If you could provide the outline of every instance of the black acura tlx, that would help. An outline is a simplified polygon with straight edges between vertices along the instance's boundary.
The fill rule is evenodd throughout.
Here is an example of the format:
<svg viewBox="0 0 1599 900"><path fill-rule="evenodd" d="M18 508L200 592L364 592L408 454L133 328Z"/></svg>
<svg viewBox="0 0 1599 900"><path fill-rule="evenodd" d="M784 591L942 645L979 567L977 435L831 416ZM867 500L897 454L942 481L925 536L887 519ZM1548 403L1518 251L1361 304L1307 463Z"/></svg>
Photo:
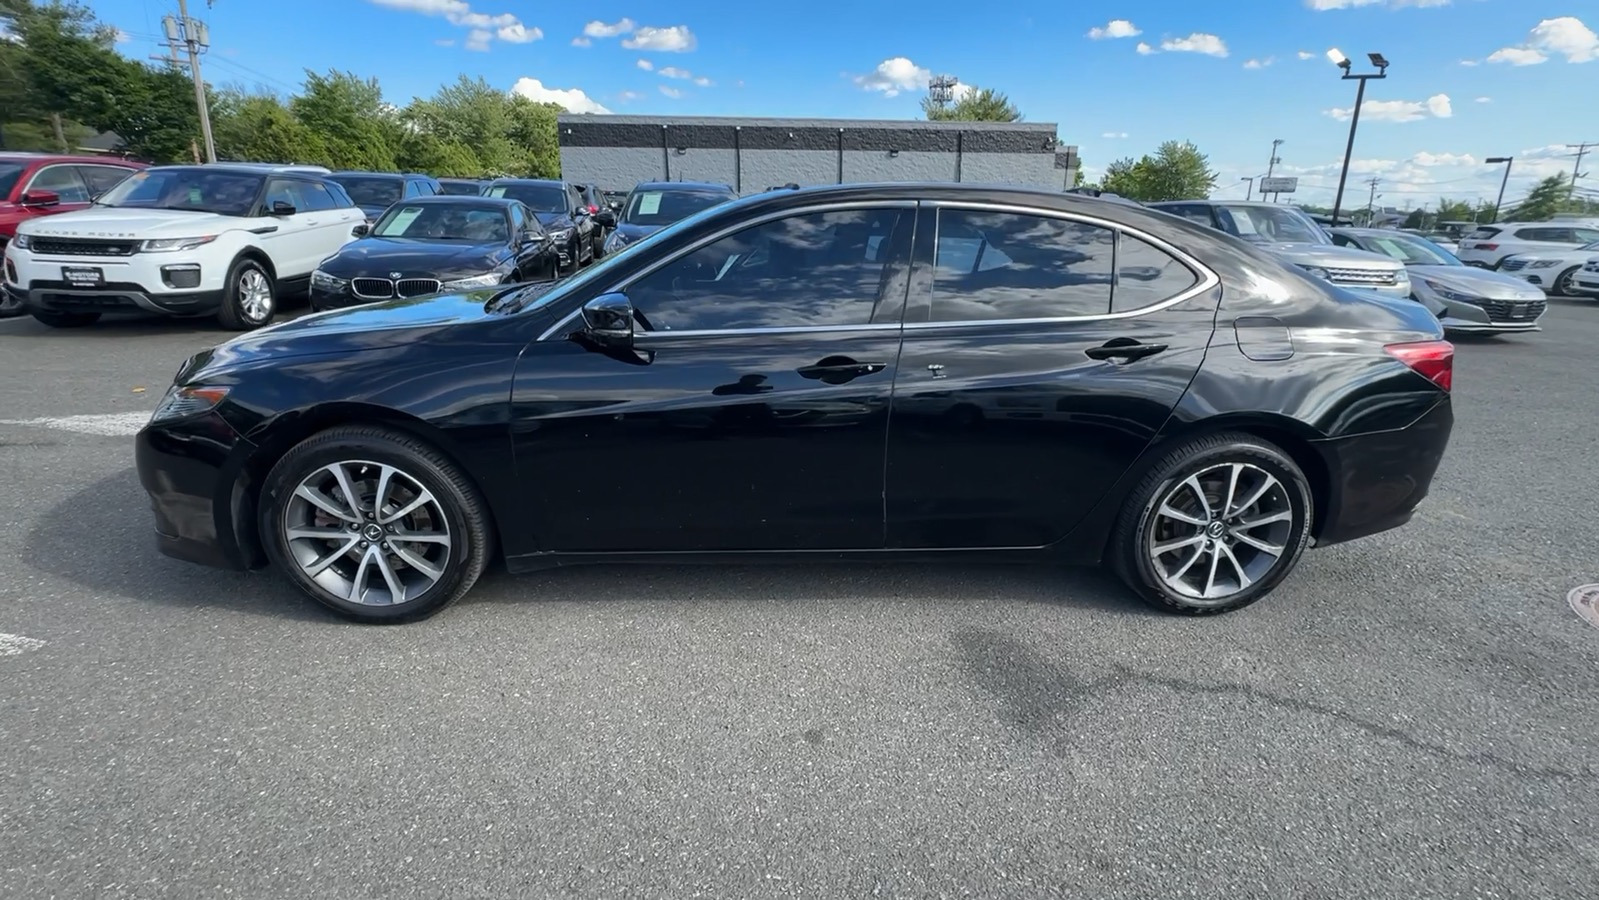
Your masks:
<svg viewBox="0 0 1599 900"><path fill-rule="evenodd" d="M153 506L159 549L174 557L230 568L274 567L312 598L358 621L389 622L425 618L465 594L492 560L520 572L571 563L959 557L1108 565L1142 598L1175 614L1204 615L1242 608L1274 590L1311 545L1330 545L1404 525L1427 494L1452 432L1453 348L1424 306L1350 291L1308 276L1240 239L1155 210L1079 196L965 184L839 185L753 195L683 219L564 282L491 288L338 310L247 333L187 359L136 442L138 470Z"/></svg>
<svg viewBox="0 0 1599 900"><path fill-rule="evenodd" d="M440 195L401 202L389 208L365 235L347 244L320 264L311 276L310 297L312 310L320 311L399 298L406 298L513 283L556 279L558 263L558 250L531 211L517 201L493 198Z"/></svg>

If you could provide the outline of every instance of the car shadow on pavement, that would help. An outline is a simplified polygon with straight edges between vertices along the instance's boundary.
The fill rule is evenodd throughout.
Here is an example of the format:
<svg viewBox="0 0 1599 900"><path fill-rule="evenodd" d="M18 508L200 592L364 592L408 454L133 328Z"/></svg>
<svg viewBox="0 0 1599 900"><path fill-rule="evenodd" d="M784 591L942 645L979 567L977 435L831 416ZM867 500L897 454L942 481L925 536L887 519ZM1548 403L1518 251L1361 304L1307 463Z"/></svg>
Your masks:
<svg viewBox="0 0 1599 900"><path fill-rule="evenodd" d="M168 558L157 552L147 497L131 467L93 482L43 513L25 539L25 563L99 595L185 609L213 608L265 616L317 622L341 621L268 571L245 573L213 569Z"/></svg>

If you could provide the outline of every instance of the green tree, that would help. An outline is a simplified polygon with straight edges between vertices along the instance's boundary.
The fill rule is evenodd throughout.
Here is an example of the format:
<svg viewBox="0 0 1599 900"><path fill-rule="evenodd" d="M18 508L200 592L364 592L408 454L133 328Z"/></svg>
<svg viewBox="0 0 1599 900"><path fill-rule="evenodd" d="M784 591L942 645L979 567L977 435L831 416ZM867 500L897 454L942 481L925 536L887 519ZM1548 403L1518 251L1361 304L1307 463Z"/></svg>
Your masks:
<svg viewBox="0 0 1599 900"><path fill-rule="evenodd" d="M249 93L236 89L224 89L216 92L210 106L214 139L219 159L241 161L263 161L328 165L332 160L319 135L295 117L286 104L276 95L269 93Z"/></svg>
<svg viewBox="0 0 1599 900"><path fill-rule="evenodd" d="M321 138L329 167L392 172L397 168L395 150L402 133L402 126L397 115L384 103L381 90L376 79L362 79L350 73L335 71L323 75L307 70L303 93L292 98L289 107L297 120Z"/></svg>
<svg viewBox="0 0 1599 900"><path fill-rule="evenodd" d="M1191 142L1165 141L1153 156L1147 154L1136 161L1129 157L1117 160L1108 166L1101 184L1103 190L1144 202L1204 198L1214 189L1218 175L1208 164L1208 158Z"/></svg>
<svg viewBox="0 0 1599 900"><path fill-rule="evenodd" d="M940 107L929 98L921 100L921 108L928 121L972 121L1015 122L1023 120L1023 116L1004 94L989 87L968 92L950 106Z"/></svg>
<svg viewBox="0 0 1599 900"><path fill-rule="evenodd" d="M1513 219L1519 221L1541 221L1550 219L1558 213L1569 211L1579 211L1580 204L1572 203L1570 183L1565 176L1553 175L1542 180L1532 188L1528 195L1515 209Z"/></svg>
<svg viewBox="0 0 1599 900"><path fill-rule="evenodd" d="M557 116L565 110L558 104L537 102L520 95L511 95L509 99L512 124L507 136L520 149L522 157L520 171L529 177L556 178L560 176L560 158Z"/></svg>

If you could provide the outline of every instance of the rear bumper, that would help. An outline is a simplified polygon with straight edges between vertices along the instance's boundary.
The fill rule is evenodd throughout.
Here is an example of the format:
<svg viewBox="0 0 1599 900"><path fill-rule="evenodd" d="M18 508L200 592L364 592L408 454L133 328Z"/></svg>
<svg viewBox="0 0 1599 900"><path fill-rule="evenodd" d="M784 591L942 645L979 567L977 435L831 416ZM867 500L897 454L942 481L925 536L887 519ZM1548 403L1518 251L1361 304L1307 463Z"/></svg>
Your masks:
<svg viewBox="0 0 1599 900"><path fill-rule="evenodd" d="M1404 429L1314 442L1332 476L1324 513L1319 517L1315 538L1318 546L1345 542L1395 528L1410 521L1418 504L1426 497L1449 440L1454 420L1451 401L1446 394L1432 409Z"/></svg>
<svg viewBox="0 0 1599 900"><path fill-rule="evenodd" d="M253 523L249 522L248 503L243 503L239 461L250 447L214 412L191 420L142 429L135 438L136 469L150 500L159 552L167 556L216 568L241 569L254 567L239 538L253 533Z"/></svg>

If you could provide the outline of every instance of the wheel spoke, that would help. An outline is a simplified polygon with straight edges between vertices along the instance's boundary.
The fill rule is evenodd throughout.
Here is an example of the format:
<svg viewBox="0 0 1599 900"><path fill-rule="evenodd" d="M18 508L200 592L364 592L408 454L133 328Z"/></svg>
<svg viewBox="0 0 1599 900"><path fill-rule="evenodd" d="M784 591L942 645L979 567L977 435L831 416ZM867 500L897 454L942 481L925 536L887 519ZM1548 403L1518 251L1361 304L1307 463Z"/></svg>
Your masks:
<svg viewBox="0 0 1599 900"><path fill-rule="evenodd" d="M371 575L371 569L374 559L382 554L374 547L369 547L362 555L356 571L351 581L349 600L358 603L364 603Z"/></svg>
<svg viewBox="0 0 1599 900"><path fill-rule="evenodd" d="M1233 537L1238 541L1273 557L1280 556L1284 549L1282 545L1273 544L1241 532L1234 532Z"/></svg>
<svg viewBox="0 0 1599 900"><path fill-rule="evenodd" d="M1218 566L1220 559L1220 554L1214 545L1210 548L1210 562L1209 569L1203 593L1203 596L1209 597L1214 589Z"/></svg>
<svg viewBox="0 0 1599 900"><path fill-rule="evenodd" d="M1293 518L1291 511L1280 511L1252 519L1241 520L1233 526L1234 531L1250 531L1268 524L1283 521L1289 521Z"/></svg>
<svg viewBox="0 0 1599 900"><path fill-rule="evenodd" d="M303 483L296 490L296 496L300 497L328 514L345 521L350 522L358 521L358 517L336 505L331 498Z"/></svg>
<svg viewBox="0 0 1599 900"><path fill-rule="evenodd" d="M397 471L391 467L384 465L381 469L378 484L374 496L373 509L381 517L386 504L391 481Z"/></svg>
<svg viewBox="0 0 1599 900"><path fill-rule="evenodd" d="M358 495L342 463L336 463L327 467L338 485L349 510L354 514L356 520L360 520L361 508Z"/></svg>
<svg viewBox="0 0 1599 900"><path fill-rule="evenodd" d="M1196 547L1193 554L1187 559L1185 563L1174 572L1165 577L1165 581L1174 588L1181 589L1183 578L1188 572L1205 554L1205 547L1201 545Z"/></svg>
<svg viewBox="0 0 1599 900"><path fill-rule="evenodd" d="M1261 472L1263 480L1259 486L1249 495L1247 499L1237 506L1233 514L1241 513L1253 506L1269 491L1278 484L1277 480L1268 473Z"/></svg>
<svg viewBox="0 0 1599 900"><path fill-rule="evenodd" d="M1230 467L1230 471L1227 490L1222 505L1221 517L1225 518L1233 514L1233 504L1237 494L1240 477L1244 469L1243 464L1233 463Z"/></svg>
<svg viewBox="0 0 1599 900"><path fill-rule="evenodd" d="M327 528L293 527L286 530L286 537L290 540L298 540L303 539L336 541L341 540L354 540L354 536L348 531L342 528Z"/></svg>
<svg viewBox="0 0 1599 900"><path fill-rule="evenodd" d="M380 521L384 524L400 520L423 506L433 502L432 495L423 488L418 496L394 513L381 517Z"/></svg>
<svg viewBox="0 0 1599 900"><path fill-rule="evenodd" d="M1239 591L1249 587L1253 582L1246 572L1243 567L1230 548L1224 543L1218 542L1216 546L1222 555L1225 555L1237 574L1239 583Z"/></svg>
<svg viewBox="0 0 1599 900"><path fill-rule="evenodd" d="M1176 509L1168 503L1163 503L1159 509L1160 515L1188 524L1199 526L1207 524L1206 520Z"/></svg>
<svg viewBox="0 0 1599 900"><path fill-rule="evenodd" d="M391 597L391 604L404 603L406 590L404 585L388 559L381 551L374 547L372 557L389 589Z"/></svg>
<svg viewBox="0 0 1599 900"><path fill-rule="evenodd" d="M1186 547L1201 543L1206 540L1206 536L1202 533L1168 542L1156 544L1152 547L1152 552L1158 556Z"/></svg>
<svg viewBox="0 0 1599 900"><path fill-rule="evenodd" d="M402 532L391 534L390 540L396 542L439 544L448 546L451 542L448 535L431 532Z"/></svg>
<svg viewBox="0 0 1599 900"><path fill-rule="evenodd" d="M396 555L409 566L434 582L438 581L444 573L428 561L405 547L395 546L394 550Z"/></svg>
<svg viewBox="0 0 1599 900"><path fill-rule="evenodd" d="M1197 474L1188 477L1184 482L1184 486L1188 487L1198 500L1200 508L1204 510L1208 516L1213 516L1215 512L1211 508L1202 486L1199 481Z"/></svg>
<svg viewBox="0 0 1599 900"><path fill-rule="evenodd" d="M318 558L312 562L303 566L303 570L307 576L313 578L320 574L335 562L346 555L358 544L358 536L350 536L344 543L324 556Z"/></svg>

